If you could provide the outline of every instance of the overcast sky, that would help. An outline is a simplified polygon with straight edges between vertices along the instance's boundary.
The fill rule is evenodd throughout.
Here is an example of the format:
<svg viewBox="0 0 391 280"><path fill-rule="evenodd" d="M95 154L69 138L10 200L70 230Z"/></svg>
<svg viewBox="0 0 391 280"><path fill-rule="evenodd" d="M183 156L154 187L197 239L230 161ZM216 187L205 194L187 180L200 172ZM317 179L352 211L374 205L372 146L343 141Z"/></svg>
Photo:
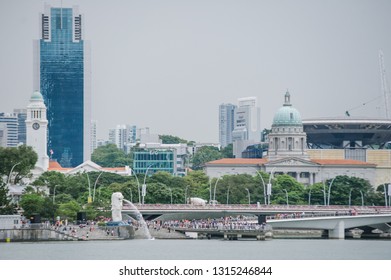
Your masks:
<svg viewBox="0 0 391 280"><path fill-rule="evenodd" d="M379 66L379 50L383 50L386 69L391 74L391 1L387 0L285 0L154 0L106 0L63 0L63 7L79 6L79 13L84 15L84 39L90 41L92 69L92 117L98 121L98 137L108 139L108 129L118 124L133 124L139 127L149 127L151 133L169 134L200 142L218 142L218 106L222 103L236 103L239 97L257 96L261 111L261 128L270 128L274 114L282 104L285 91L289 89L293 105L300 111L302 118L343 116L347 109L354 116L385 117ZM39 14L43 12L45 2L54 7L62 5L60 0L0 0L0 112L11 112L15 108L25 108L33 90L33 40L39 38Z"/></svg>

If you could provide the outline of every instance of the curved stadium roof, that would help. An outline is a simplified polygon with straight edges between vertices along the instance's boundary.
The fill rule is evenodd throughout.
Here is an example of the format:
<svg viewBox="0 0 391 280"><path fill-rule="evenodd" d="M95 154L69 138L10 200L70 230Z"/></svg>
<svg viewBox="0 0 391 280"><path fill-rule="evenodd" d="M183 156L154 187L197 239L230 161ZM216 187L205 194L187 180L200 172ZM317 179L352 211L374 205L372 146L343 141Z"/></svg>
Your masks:
<svg viewBox="0 0 391 280"><path fill-rule="evenodd" d="M307 141L310 145L323 146L329 146L342 148L345 141L354 142L361 141L363 147L366 146L377 146L381 147L391 140L391 119L383 119L367 118L363 117L359 118L345 117L338 117L336 118L320 118L306 119L302 121L304 130L307 134Z"/></svg>

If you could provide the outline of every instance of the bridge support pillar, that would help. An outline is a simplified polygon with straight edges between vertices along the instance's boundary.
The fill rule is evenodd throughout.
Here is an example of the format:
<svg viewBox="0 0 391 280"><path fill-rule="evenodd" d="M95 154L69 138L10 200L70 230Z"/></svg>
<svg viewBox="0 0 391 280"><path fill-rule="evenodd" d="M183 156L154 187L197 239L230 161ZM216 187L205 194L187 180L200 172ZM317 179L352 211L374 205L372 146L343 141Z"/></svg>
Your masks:
<svg viewBox="0 0 391 280"><path fill-rule="evenodd" d="M345 237L345 230L344 221L338 221L334 229L330 229L329 232L329 238L332 239L344 239Z"/></svg>
<svg viewBox="0 0 391 280"><path fill-rule="evenodd" d="M260 224L260 225L264 223L266 223L266 215L257 215L258 219L258 224Z"/></svg>

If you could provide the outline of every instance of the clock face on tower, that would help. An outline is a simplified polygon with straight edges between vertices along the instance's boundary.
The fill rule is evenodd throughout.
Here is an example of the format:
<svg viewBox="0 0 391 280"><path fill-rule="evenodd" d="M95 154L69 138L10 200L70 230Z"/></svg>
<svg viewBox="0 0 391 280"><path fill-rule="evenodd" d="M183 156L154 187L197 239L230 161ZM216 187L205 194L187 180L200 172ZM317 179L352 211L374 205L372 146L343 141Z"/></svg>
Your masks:
<svg viewBox="0 0 391 280"><path fill-rule="evenodd" d="M32 127L34 128L32 129L38 130L40 127L39 123L33 123Z"/></svg>

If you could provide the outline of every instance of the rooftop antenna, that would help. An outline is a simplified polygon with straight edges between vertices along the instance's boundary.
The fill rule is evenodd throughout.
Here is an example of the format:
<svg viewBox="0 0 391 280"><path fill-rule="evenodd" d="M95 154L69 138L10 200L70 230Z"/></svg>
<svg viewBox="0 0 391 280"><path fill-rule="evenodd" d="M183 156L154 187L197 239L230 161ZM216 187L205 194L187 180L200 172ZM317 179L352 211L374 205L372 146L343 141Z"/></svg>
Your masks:
<svg viewBox="0 0 391 280"><path fill-rule="evenodd" d="M384 56L382 50L379 50L379 60L380 70L381 80L382 92L384 96L385 107L386 119L389 119L389 110L388 95L389 91L386 77L386 73L384 61Z"/></svg>

